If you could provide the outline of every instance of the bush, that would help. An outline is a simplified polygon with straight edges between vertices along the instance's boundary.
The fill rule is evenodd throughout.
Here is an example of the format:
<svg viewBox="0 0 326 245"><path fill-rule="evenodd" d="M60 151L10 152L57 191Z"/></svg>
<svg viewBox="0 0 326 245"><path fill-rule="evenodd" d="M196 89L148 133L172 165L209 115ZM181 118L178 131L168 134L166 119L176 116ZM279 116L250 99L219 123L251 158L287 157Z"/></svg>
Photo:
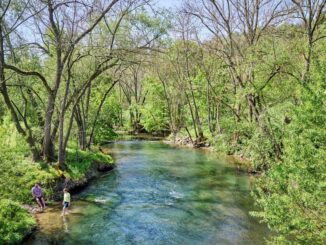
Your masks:
<svg viewBox="0 0 326 245"><path fill-rule="evenodd" d="M8 199L2 199L0 202L0 244L12 244L19 243L23 238L36 224L35 220L27 213L27 211L20 207L18 203Z"/></svg>
<svg viewBox="0 0 326 245"><path fill-rule="evenodd" d="M284 141L284 154L282 162L273 165L271 169L258 180L254 194L258 204L262 209L262 211L253 213L267 223L275 231L279 234L278 240L287 239L296 244L326 244L326 167L325 163L326 155L326 133L325 129L326 121L325 95L320 91L325 91L326 87L316 87L312 91L318 91L314 94L308 93L303 95L301 106L295 109L289 129Z"/></svg>

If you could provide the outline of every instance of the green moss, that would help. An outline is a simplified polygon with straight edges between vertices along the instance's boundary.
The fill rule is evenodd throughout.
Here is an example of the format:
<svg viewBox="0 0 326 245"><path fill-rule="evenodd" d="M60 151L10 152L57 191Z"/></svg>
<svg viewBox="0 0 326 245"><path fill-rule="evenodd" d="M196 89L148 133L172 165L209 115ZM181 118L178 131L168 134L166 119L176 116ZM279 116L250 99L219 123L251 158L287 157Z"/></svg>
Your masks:
<svg viewBox="0 0 326 245"><path fill-rule="evenodd" d="M85 198L82 199L90 202L94 202L96 198L96 195L92 194L87 195Z"/></svg>

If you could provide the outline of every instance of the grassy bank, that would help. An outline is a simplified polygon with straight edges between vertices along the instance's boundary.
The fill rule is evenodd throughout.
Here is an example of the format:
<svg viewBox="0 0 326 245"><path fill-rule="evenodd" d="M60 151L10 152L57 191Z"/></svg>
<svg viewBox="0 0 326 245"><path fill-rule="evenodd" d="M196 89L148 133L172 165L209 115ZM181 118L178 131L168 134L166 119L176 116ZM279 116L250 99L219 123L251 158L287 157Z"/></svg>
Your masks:
<svg viewBox="0 0 326 245"><path fill-rule="evenodd" d="M1 139L6 143L0 150L0 244L12 244L19 243L25 235L31 231L35 227L36 223L33 217L26 210L22 208L23 204L35 204L31 196L30 191L35 182L40 182L45 196L46 201L51 202L56 192L56 185L59 179L68 179L72 182L77 182L85 177L92 165L100 163L103 165L113 166L113 160L109 155L105 155L98 150L88 151L84 151L68 149L67 154L67 159L66 163L67 169L63 172L58 169L56 165L49 165L43 162L33 163L28 155L28 150L25 145L20 143L20 141L14 142ZM10 138L15 140L15 137Z"/></svg>

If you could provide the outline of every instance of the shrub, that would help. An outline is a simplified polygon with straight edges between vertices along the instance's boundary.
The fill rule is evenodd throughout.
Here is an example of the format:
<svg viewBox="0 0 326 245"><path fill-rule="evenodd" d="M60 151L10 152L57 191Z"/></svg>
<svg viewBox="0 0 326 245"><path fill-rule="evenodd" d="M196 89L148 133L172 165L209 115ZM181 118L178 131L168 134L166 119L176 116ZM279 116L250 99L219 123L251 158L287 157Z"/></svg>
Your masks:
<svg viewBox="0 0 326 245"><path fill-rule="evenodd" d="M28 232L36 225L35 221L18 203L8 199L2 199L0 202L0 244L12 244L19 243Z"/></svg>
<svg viewBox="0 0 326 245"><path fill-rule="evenodd" d="M270 170L260 178L256 185L256 189L254 193L258 205L262 208L261 212L252 213L261 218L275 231L279 234L278 240L287 239L298 244L326 244L326 167L325 163L326 155L326 133L325 129L326 121L325 95L320 91L325 91L326 87L317 87L314 94L307 93L303 95L302 101L302 105L294 110L290 127L284 141L284 152L283 161L277 164L274 164Z"/></svg>

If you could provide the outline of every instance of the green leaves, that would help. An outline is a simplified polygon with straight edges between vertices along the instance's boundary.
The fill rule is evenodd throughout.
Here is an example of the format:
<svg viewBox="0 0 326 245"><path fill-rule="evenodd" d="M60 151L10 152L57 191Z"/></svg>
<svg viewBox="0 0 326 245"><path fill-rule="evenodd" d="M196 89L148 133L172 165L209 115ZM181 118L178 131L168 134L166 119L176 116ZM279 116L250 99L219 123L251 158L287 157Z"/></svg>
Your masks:
<svg viewBox="0 0 326 245"><path fill-rule="evenodd" d="M0 199L0 244L15 244L20 242L24 235L31 231L31 230L36 224L35 220L29 215L25 209L21 208L19 204L9 199Z"/></svg>
<svg viewBox="0 0 326 245"><path fill-rule="evenodd" d="M159 82L153 77L148 76L144 78L142 82L144 85L144 90L147 91L146 99L146 103L139 107L142 115L141 119L141 123L144 127L146 131L151 132L157 132L164 131L168 129L168 114L166 102L164 98L164 93L163 88Z"/></svg>
<svg viewBox="0 0 326 245"><path fill-rule="evenodd" d="M310 92L303 89L301 99L301 105L295 108L291 115L292 121L288 129L284 141L284 152L283 161L278 164L272 165L271 169L257 181L254 195L257 200L257 204L264 210L259 213L254 213L254 215L262 218L273 230L277 231L282 238L302 244L324 244L326 240L325 232L326 230L326 208L325 204L326 196L325 188L326 172L326 167L325 163L326 155L326 133L324 129L326 122L326 112L325 105L326 97L320 91L320 84L317 80L308 86L310 86Z"/></svg>

